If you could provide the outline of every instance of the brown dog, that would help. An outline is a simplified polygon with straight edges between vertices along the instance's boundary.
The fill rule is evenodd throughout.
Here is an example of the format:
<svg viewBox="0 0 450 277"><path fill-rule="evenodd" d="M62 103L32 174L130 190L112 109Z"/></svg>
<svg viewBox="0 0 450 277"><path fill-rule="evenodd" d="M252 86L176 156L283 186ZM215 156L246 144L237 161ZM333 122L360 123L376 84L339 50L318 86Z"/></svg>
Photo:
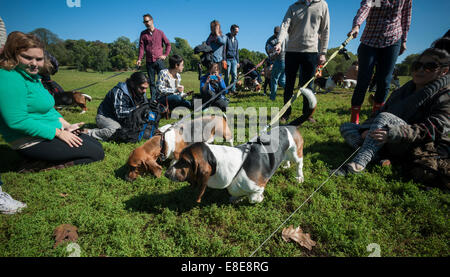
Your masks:
<svg viewBox="0 0 450 277"><path fill-rule="evenodd" d="M173 159L177 160L182 150L189 145L197 141L205 141L212 142L215 137L220 137L233 144L233 135L227 123L226 117L222 116L204 116L173 127L169 124L160 128L161 133L154 136L141 146L135 149L130 155L127 162L129 170L125 178L129 181L133 181L139 176L150 173L159 178L162 173L162 166L156 161L159 159L163 161L167 159Z"/></svg>

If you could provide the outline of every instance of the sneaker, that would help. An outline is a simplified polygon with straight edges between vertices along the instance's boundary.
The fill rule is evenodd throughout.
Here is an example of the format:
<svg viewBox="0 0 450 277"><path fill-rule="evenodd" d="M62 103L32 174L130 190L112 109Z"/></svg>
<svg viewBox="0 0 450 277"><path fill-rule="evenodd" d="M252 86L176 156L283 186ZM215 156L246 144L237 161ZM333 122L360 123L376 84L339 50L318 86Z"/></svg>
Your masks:
<svg viewBox="0 0 450 277"><path fill-rule="evenodd" d="M19 212L23 209L27 207L27 205L26 204L19 201L13 199L10 195L5 192L0 192L0 212L3 214L7 214L9 215L14 214Z"/></svg>
<svg viewBox="0 0 450 277"><path fill-rule="evenodd" d="M347 176L353 174L358 174L362 173L364 169L358 171L358 170L354 168L354 163L353 166L350 162L350 164L347 164L338 169L334 174L336 176ZM332 173L335 171L333 170L331 173Z"/></svg>

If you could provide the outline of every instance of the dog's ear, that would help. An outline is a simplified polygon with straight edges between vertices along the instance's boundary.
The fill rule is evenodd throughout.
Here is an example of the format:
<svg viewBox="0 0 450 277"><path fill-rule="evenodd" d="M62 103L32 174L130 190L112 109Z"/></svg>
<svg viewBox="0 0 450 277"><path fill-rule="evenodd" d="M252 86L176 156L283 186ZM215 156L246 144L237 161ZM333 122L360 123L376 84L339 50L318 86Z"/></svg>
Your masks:
<svg viewBox="0 0 450 277"><path fill-rule="evenodd" d="M152 174L158 178L161 177L162 173L162 168L156 161L156 159L148 158L143 163L147 171L152 173Z"/></svg>
<svg viewBox="0 0 450 277"><path fill-rule="evenodd" d="M197 199L197 203L200 203L203 195L206 189L209 178L216 173L217 161L214 155L206 144L201 143L194 153L193 152L195 166L193 166L195 169L194 173L196 182L200 187L200 191Z"/></svg>

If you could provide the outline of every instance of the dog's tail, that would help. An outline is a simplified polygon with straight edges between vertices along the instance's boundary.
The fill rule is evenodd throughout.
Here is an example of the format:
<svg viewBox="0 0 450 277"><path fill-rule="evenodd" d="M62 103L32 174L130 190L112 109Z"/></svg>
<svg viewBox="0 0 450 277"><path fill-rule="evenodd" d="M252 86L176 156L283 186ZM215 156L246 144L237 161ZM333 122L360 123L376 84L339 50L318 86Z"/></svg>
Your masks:
<svg viewBox="0 0 450 277"><path fill-rule="evenodd" d="M88 101L92 101L92 97L89 95L82 93L82 97L83 95Z"/></svg>
<svg viewBox="0 0 450 277"><path fill-rule="evenodd" d="M305 88L301 88L302 95L305 96L306 101L308 101L308 104L307 109L304 114L287 124L289 125L298 127L300 126L311 117L313 113L314 113L317 106L317 99L312 90Z"/></svg>

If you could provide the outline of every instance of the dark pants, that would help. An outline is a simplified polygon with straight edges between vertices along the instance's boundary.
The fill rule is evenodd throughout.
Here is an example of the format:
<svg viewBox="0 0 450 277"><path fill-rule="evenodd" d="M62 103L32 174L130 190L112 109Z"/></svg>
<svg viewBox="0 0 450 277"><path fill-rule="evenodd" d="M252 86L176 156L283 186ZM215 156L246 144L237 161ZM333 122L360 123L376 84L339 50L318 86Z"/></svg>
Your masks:
<svg viewBox="0 0 450 277"><path fill-rule="evenodd" d="M157 93L156 84L155 73L157 77L159 73L159 72L165 68L163 60L158 60L154 62L148 62L146 63L147 71L149 78L149 83L151 95L151 99L153 100L157 99Z"/></svg>
<svg viewBox="0 0 450 277"><path fill-rule="evenodd" d="M162 96L158 98L158 102L165 106L166 106L166 102L168 104L170 112L171 111L175 109L175 108L180 106L185 107L189 109L192 109L192 104L190 101L183 99L180 95L176 94L171 94L167 96Z"/></svg>
<svg viewBox="0 0 450 277"><path fill-rule="evenodd" d="M375 102L380 104L385 102L389 92L390 84L397 59L401 46L401 40L391 46L384 48L374 48L361 43L358 49L358 57L359 67L357 84L355 88L351 102L352 106L360 106L363 104L366 92L370 84L373 73L374 67L376 64L376 85Z"/></svg>
<svg viewBox="0 0 450 277"><path fill-rule="evenodd" d="M300 68L301 68L301 72L299 84L302 86L307 82L314 76L318 62L318 53L308 53L286 52L285 62L285 66L286 82L284 93L284 103L286 104L291 98L293 96L296 78ZM303 96L303 114L308 113L309 109L307 100L305 96ZM289 107L286 112L282 117L282 118L287 120L291 113L291 107ZM312 90L313 81L307 87Z"/></svg>
<svg viewBox="0 0 450 277"><path fill-rule="evenodd" d="M83 141L82 146L71 148L67 143L55 137L53 140L46 140L35 145L18 151L21 155L34 160L41 160L50 162L61 163L74 162L75 165L86 164L93 162L102 160L104 157L104 152L101 144L93 138L84 134L79 135Z"/></svg>

